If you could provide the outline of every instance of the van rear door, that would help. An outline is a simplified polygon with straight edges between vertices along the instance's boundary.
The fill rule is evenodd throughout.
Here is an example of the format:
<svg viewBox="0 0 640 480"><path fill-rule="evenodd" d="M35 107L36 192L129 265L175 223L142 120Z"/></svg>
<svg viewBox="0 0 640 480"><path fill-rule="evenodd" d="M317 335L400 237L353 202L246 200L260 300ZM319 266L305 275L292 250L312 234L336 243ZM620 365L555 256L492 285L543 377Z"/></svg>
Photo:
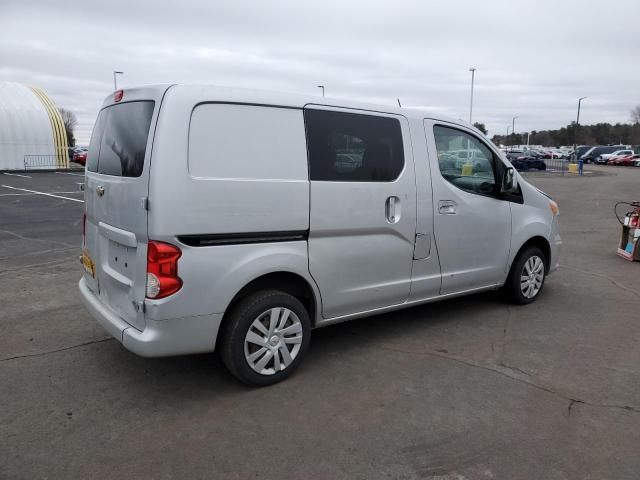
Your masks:
<svg viewBox="0 0 640 480"><path fill-rule="evenodd" d="M163 95L168 86L119 91L115 93L113 100L108 99L100 112L93 131L88 155L85 187L86 217L83 261L88 285L106 305L131 325L140 330L144 329L144 305L146 277L147 225L147 203L149 174L154 127Z"/></svg>

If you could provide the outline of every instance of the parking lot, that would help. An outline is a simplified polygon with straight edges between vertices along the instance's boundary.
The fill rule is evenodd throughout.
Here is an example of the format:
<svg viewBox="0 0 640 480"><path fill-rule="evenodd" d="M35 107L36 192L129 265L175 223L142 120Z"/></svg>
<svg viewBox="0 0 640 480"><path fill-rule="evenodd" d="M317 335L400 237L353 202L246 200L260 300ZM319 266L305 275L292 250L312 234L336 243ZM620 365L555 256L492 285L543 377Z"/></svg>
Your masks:
<svg viewBox="0 0 640 480"><path fill-rule="evenodd" d="M638 478L640 455L640 267L614 255L621 229L612 212L617 200L640 200L640 169L589 167L593 173L582 177L534 173L528 179L559 201L564 246L560 269L548 279L542 296L533 305L518 307L505 303L497 292L451 300L316 330L305 362L289 380L265 389L248 389L228 375L215 354L147 360L130 353L103 331L81 306L77 288L83 203L79 185L84 177L72 172L0 175L0 479L71 478L139 478L498 479Z"/></svg>

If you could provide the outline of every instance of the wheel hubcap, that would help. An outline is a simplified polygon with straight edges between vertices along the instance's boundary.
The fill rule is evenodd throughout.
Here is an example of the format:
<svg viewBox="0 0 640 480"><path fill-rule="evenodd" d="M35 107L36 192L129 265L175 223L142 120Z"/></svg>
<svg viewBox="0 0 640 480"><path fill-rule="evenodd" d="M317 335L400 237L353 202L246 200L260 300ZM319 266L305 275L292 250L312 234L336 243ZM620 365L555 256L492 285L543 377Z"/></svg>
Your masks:
<svg viewBox="0 0 640 480"><path fill-rule="evenodd" d="M256 372L262 375L271 375L284 370L290 365L297 356L301 347L303 331L301 321L294 312L286 308L278 307L269 309L261 314L254 320L249 328L245 337L244 348L245 358L249 366Z"/></svg>
<svg viewBox="0 0 640 480"><path fill-rule="evenodd" d="M529 299L535 297L539 292L542 286L544 278L544 263L540 257L536 256L532 256L527 261L524 266L521 276L521 291L524 297Z"/></svg>

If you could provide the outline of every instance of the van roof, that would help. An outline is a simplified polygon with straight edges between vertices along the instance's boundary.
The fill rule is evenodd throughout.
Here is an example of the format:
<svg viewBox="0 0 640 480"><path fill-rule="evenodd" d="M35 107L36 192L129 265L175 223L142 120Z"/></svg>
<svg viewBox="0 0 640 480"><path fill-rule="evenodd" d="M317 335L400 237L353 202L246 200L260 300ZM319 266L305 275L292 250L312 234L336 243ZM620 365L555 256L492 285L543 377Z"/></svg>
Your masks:
<svg viewBox="0 0 640 480"><path fill-rule="evenodd" d="M174 89L187 89L198 93L203 99L228 102L247 103L261 105L275 105L296 108L302 108L309 105L313 105L355 109L401 115L408 118L419 119L430 118L461 125L481 132L464 120L445 116L429 110L406 107L398 107L394 105L384 105L353 101L346 99L252 89L233 87L218 86L209 84L156 84L124 89L124 100L132 96L139 98L147 94L156 94L161 90L169 88ZM105 98L104 107L114 104L113 93Z"/></svg>

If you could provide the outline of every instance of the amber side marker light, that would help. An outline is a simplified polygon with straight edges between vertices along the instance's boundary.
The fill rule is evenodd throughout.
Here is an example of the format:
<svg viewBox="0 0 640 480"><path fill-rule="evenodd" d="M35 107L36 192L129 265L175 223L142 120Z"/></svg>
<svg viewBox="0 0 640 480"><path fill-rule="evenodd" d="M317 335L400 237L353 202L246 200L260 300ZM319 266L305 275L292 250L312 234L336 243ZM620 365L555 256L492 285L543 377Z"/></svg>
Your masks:
<svg viewBox="0 0 640 480"><path fill-rule="evenodd" d="M550 201L549 204L549 206L552 212L553 216L554 216L558 215L559 211L559 209L558 204L554 201Z"/></svg>

